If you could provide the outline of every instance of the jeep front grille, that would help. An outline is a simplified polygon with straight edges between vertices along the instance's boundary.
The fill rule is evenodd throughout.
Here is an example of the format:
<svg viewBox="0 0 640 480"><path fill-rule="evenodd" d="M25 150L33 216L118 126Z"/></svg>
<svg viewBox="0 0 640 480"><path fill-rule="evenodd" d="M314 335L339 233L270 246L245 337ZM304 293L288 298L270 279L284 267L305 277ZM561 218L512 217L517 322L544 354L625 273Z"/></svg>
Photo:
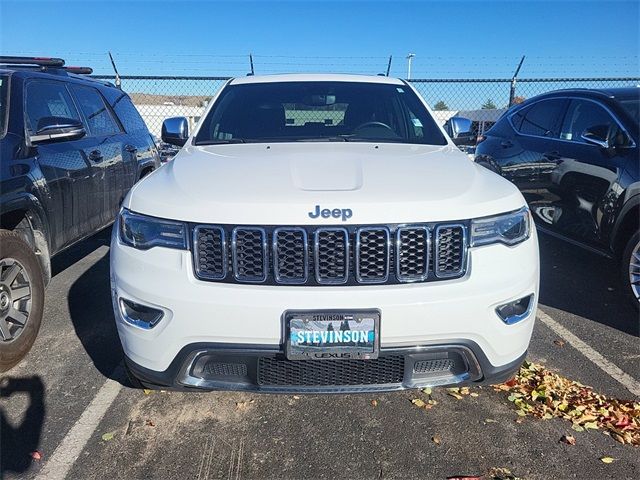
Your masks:
<svg viewBox="0 0 640 480"><path fill-rule="evenodd" d="M294 226L267 227L214 225L198 225L193 227L193 261L196 276L203 280L236 283L303 285L309 286L389 284L445 280L465 276L467 264L467 225L463 223L450 224L390 225L334 227Z"/></svg>

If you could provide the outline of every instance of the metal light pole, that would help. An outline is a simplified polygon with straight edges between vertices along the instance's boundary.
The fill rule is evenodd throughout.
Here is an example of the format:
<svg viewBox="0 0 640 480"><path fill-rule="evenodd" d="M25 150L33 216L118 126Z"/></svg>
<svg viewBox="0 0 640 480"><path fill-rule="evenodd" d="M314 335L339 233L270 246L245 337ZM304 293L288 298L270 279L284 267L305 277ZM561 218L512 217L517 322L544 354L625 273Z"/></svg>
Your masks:
<svg viewBox="0 0 640 480"><path fill-rule="evenodd" d="M407 79L410 79L411 77L411 70L412 60L415 56L415 54L413 53L409 53L406 58L407 58L408 62Z"/></svg>

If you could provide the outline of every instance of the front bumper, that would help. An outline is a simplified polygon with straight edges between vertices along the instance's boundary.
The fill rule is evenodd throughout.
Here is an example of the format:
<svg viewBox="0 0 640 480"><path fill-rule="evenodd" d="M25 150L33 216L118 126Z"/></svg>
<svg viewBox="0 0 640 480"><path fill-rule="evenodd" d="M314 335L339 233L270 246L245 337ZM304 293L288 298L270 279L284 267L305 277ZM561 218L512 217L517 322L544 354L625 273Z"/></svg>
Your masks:
<svg viewBox="0 0 640 480"><path fill-rule="evenodd" d="M492 365L475 343L458 339L451 344L382 349L377 360L316 360L290 361L279 349L263 346L207 344L193 344L183 348L168 368L163 373L147 369L126 358L128 370L147 387L152 388L260 391L266 393L349 393L390 391L431 386L500 383L512 377L517 371L524 360L526 352L508 364L497 367Z"/></svg>
<svg viewBox="0 0 640 480"><path fill-rule="evenodd" d="M281 386L267 386L257 381L259 359L266 357L280 358L284 336L283 313L287 310L332 310L377 309L381 311L380 334L381 357L399 355L405 358L405 366L412 362L416 355L443 348L453 355L461 349L472 354L463 356L468 365L478 364L478 372L470 368L461 378L457 368L447 380L418 378L412 373L391 384L359 386L367 390L411 388L416 386L484 381L495 382L516 370L528 347L533 328L538 295L539 269L537 236L534 228L530 238L517 246L491 245L469 248L467 275L458 279L417 284L316 287L223 284L198 280L194 275L190 252L156 247L144 252L122 245L114 235L111 251L111 278L117 327L130 368L145 383L168 386L273 390L292 390ZM184 372L188 370L187 357L196 351L196 345L217 355L245 355L247 349L253 359L246 364L246 371L255 375L222 384L185 379ZM164 316L154 328L145 330L124 321L116 305L119 298L163 310ZM508 325L496 315L496 306L533 294L530 311L516 323ZM335 387L338 391L359 389L357 385ZM336 391L325 385L320 391ZM224 360L217 363L239 363Z"/></svg>

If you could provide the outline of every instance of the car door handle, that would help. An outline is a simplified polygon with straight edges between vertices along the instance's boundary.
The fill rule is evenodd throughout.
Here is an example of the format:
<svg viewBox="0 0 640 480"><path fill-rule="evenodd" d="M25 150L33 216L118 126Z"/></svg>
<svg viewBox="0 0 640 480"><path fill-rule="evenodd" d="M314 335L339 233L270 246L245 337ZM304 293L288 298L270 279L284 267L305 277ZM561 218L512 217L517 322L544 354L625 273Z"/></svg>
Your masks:
<svg viewBox="0 0 640 480"><path fill-rule="evenodd" d="M501 142L501 146L504 148L509 148L513 147L513 143L509 140L506 140Z"/></svg>
<svg viewBox="0 0 640 480"><path fill-rule="evenodd" d="M132 145L127 145L124 147L126 151L130 153L134 153L138 151L137 147L136 147Z"/></svg>
<svg viewBox="0 0 640 480"><path fill-rule="evenodd" d="M90 152L88 156L89 160L96 162L102 161L103 157L102 153L98 150L94 150Z"/></svg>

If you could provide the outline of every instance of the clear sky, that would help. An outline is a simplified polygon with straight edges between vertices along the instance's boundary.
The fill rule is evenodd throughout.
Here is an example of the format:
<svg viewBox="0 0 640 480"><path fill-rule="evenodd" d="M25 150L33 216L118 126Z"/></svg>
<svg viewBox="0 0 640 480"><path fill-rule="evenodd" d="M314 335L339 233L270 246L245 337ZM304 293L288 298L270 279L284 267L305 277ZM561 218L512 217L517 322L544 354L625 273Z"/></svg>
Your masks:
<svg viewBox="0 0 640 480"><path fill-rule="evenodd" d="M254 53L257 73L304 71L378 73L385 70L388 56L394 55L392 75L406 76L406 54L415 53L412 77L430 78L509 77L522 54L528 56L521 72L521 77L606 76L640 75L639 56L640 1L527 2L421 1L282 2L146 1L125 2L0 0L0 51L4 54L34 54L65 57L67 64L87 64L103 75L112 73L105 52L114 52L121 74L190 75L236 75L248 72L248 52Z"/></svg>

